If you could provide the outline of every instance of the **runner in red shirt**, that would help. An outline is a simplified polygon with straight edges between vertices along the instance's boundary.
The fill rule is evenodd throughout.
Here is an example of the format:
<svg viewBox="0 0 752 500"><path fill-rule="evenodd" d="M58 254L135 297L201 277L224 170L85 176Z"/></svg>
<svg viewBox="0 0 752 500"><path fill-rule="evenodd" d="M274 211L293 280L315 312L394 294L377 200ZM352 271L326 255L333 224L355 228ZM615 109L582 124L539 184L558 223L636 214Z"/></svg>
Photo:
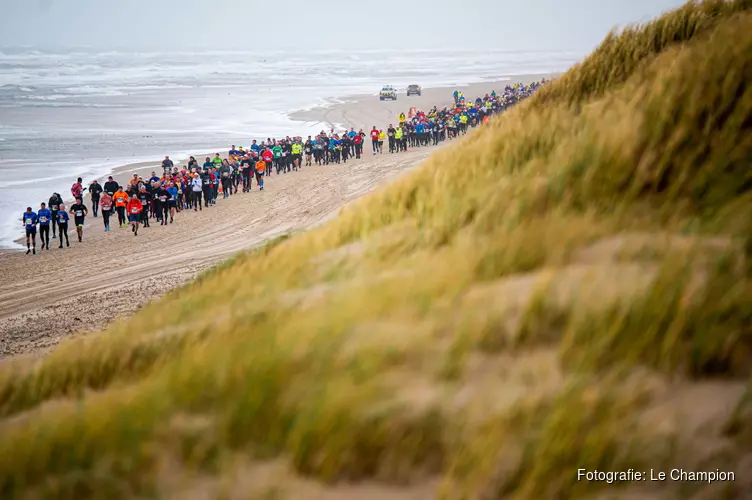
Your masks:
<svg viewBox="0 0 752 500"><path fill-rule="evenodd" d="M353 144L354 146L356 159L360 159L362 154L363 146L363 135L362 130L352 138Z"/></svg>
<svg viewBox="0 0 752 500"><path fill-rule="evenodd" d="M128 216L134 235L137 235L138 231L139 224L141 219L141 211L143 210L143 206L138 196L134 196L130 198L126 206Z"/></svg>
<svg viewBox="0 0 752 500"><path fill-rule="evenodd" d="M270 148L267 147L263 152L261 156L266 166L266 176L271 176L273 160L274 156Z"/></svg>
<svg viewBox="0 0 752 500"><path fill-rule="evenodd" d="M380 131L374 126L370 133L371 138L372 142L373 151L373 155L375 155L380 151L379 144L379 139Z"/></svg>
<svg viewBox="0 0 752 500"><path fill-rule="evenodd" d="M71 188L71 194L73 195L74 199L80 198L83 196L83 192L87 189L83 187L82 182L82 178L78 178L76 183L73 184Z"/></svg>

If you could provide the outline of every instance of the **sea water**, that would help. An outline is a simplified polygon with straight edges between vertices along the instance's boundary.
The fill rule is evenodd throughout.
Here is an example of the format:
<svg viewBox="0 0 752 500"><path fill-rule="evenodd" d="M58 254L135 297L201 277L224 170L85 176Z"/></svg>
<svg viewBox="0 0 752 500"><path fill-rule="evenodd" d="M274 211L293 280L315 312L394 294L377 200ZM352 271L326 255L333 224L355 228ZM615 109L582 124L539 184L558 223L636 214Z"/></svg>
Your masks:
<svg viewBox="0 0 752 500"><path fill-rule="evenodd" d="M55 191L69 199L71 185L79 175L86 182L106 174L116 166L143 161L159 163L165 154L179 160L193 154L227 150L229 145L248 146L253 139L291 135L308 136L321 129L320 124L303 124L290 120L289 112L334 102L336 98L354 94L376 93L384 83L400 88L415 82L425 87L463 84L494 80L508 76L563 71L580 57L573 52L535 52L422 50L282 52L157 52L145 53L73 51L59 53L7 48L0 50L0 247L12 247L23 232L19 217L27 205L35 209Z"/></svg>

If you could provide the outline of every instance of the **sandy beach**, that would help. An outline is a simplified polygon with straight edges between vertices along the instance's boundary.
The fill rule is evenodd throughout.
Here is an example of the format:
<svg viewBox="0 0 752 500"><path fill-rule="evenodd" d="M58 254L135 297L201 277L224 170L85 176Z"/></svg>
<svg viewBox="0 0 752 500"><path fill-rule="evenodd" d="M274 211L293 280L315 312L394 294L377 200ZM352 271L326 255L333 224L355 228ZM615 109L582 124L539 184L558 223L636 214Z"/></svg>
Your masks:
<svg viewBox="0 0 752 500"><path fill-rule="evenodd" d="M117 228L109 233L103 232L101 218L88 217L83 243L71 240L71 248L57 249L58 240L51 240L52 248L31 256L9 250L0 252L0 359L18 355L39 355L71 335L100 329L108 323L131 314L146 303L193 278L199 273L236 252L253 248L276 236L309 228L332 216L345 204L382 185L415 166L437 149L422 148L395 155L366 155L362 160L349 162L345 165L306 167L300 172L270 177L263 191L236 195L200 212L181 212L171 226L144 228L136 238L129 230ZM302 122L370 129L374 125L383 128L397 121L396 114L413 106L423 109L436 105L440 107L451 102L451 88L425 89L422 96L406 98L402 91L397 102L381 102L375 95L350 97L332 106L293 113L291 117ZM526 82L549 75L538 75L531 77L515 77L510 81L485 83L460 88L469 98L502 88L508 82ZM123 165L112 175L123 184L136 172L145 175L159 168L161 157L153 162ZM196 154L200 162L205 155Z"/></svg>
<svg viewBox="0 0 752 500"><path fill-rule="evenodd" d="M349 127L362 128L366 131L370 130L374 125L380 128L385 127L390 123L398 123L397 117L400 112L407 112L412 105L419 109L428 109L434 106L441 107L453 104L452 93L455 88L451 87L441 88L423 88L421 96L406 96L403 89L398 89L398 99L394 101L379 101L376 87L373 95L356 95L345 98L343 102L330 106L292 113L290 117L298 121L311 124L322 122L330 127L339 125ZM528 84L534 81L539 81L543 78L553 78L549 73L540 75L522 75L510 76L508 80L479 83L455 87L465 94L467 98L474 98L494 91L501 92L506 85L517 83Z"/></svg>

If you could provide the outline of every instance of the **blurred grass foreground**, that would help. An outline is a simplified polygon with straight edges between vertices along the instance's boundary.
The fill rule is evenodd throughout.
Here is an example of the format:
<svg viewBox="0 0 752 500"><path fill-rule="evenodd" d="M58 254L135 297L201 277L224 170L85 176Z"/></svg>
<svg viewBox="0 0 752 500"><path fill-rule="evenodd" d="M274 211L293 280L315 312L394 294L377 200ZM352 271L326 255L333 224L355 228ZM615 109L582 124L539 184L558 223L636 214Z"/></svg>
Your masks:
<svg viewBox="0 0 752 500"><path fill-rule="evenodd" d="M752 285L752 0L692 2L654 21L610 35L588 58L531 98L456 145L442 149L411 174L351 206L326 225L238 256L100 334L69 341L39 361L15 360L0 366L0 498L304 498L361 499L624 498L736 498L752 490ZM734 482L578 482L577 468L608 471L691 470L736 471Z"/></svg>

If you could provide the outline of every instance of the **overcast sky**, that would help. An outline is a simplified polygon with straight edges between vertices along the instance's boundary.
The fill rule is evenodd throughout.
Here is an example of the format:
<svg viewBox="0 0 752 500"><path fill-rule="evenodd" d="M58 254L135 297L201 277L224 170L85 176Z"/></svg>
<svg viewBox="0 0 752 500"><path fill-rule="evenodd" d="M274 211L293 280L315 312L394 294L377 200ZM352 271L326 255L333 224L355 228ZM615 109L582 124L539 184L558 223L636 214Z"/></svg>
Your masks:
<svg viewBox="0 0 752 500"><path fill-rule="evenodd" d="M613 27L646 20L685 2L678 0L445 0L278 0L274 1L240 0L0 0L0 46L32 46L49 49L76 46L91 46L107 49L167 50L176 48L237 49L257 50L296 47L302 49L353 48L448 47L546 50L558 49L582 52L592 49Z"/></svg>

